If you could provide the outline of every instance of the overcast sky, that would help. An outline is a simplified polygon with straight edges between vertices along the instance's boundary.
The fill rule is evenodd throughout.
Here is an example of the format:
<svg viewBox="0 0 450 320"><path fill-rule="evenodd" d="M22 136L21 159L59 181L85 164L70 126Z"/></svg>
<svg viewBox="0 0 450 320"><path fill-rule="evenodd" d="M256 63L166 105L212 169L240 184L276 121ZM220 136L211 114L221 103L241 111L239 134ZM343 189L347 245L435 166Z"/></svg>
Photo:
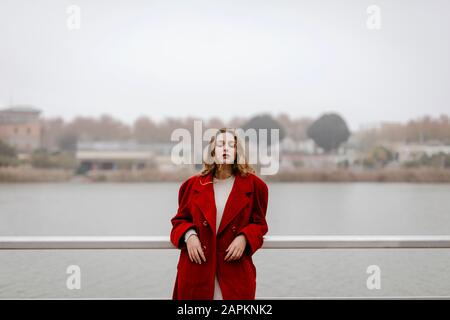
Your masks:
<svg viewBox="0 0 450 320"><path fill-rule="evenodd" d="M316 117L325 112L336 111L346 119L353 130L361 125L381 121L403 121L425 115L450 114L450 0L423 0L369 1L359 0L259 1L128 1L0 0L0 109L12 104L31 104L42 110L45 117L61 116L68 120L77 115L98 115L108 113L130 123L140 115L148 115L158 120L166 116L220 117L226 120L233 116L247 116L268 111L275 115L283 111L293 116ZM367 7L373 3L381 9L381 30L367 29ZM67 26L67 6L78 5L81 10L81 29L72 31Z"/></svg>

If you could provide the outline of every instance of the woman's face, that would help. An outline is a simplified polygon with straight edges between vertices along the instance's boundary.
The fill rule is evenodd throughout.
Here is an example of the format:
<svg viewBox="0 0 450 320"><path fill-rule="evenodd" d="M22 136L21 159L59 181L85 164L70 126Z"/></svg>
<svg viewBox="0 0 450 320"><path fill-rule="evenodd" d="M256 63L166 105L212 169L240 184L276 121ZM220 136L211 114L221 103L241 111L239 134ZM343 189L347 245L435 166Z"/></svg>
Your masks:
<svg viewBox="0 0 450 320"><path fill-rule="evenodd" d="M219 133L217 136L215 148L215 159L216 163L221 164L233 164L235 159L236 153L236 146L234 136L231 132L225 132L223 133Z"/></svg>

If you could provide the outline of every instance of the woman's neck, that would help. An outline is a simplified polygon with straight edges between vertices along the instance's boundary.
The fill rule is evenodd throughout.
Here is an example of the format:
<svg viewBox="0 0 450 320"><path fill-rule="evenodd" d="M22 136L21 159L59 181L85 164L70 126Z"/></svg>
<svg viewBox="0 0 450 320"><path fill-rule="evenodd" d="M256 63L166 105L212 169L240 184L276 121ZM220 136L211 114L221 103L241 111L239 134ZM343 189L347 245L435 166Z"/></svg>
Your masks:
<svg viewBox="0 0 450 320"><path fill-rule="evenodd" d="M215 178L220 179L224 179L229 178L232 174L232 166L229 164L219 164L215 173Z"/></svg>

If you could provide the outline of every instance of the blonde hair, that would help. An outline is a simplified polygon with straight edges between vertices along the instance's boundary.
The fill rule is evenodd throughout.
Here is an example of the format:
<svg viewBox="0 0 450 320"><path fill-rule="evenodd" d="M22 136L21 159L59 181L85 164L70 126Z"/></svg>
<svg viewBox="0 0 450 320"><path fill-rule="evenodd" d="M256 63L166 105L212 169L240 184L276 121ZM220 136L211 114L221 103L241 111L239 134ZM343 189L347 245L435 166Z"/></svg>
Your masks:
<svg viewBox="0 0 450 320"><path fill-rule="evenodd" d="M240 174L241 176L245 176L249 173L255 173L255 171L248 162L248 159L244 151L244 148L236 134L235 129L227 128L222 128L217 131L215 135L211 137L208 147L208 152L207 156L214 158L215 156L215 150L217 137L219 134L228 132L232 134L234 137L235 146L236 150L236 155L234 161L232 165L232 175ZM218 166L216 162L210 164L205 161L205 158L203 158L203 168L199 175L204 176L210 173L215 174L217 170Z"/></svg>

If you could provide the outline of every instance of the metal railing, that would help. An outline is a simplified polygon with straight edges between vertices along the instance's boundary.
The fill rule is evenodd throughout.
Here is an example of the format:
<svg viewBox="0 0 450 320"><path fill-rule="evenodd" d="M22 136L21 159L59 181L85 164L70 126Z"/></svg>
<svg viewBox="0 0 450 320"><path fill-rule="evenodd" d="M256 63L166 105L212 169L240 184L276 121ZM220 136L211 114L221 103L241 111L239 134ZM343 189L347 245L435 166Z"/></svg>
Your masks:
<svg viewBox="0 0 450 320"><path fill-rule="evenodd" d="M395 235L288 235L281 236L272 235L264 237L264 243L262 249L346 249L365 248L369 249L384 248L450 248L450 235L423 235L417 236ZM0 250L20 250L24 249L35 250L58 249L176 249L170 241L169 236L4 236L0 238Z"/></svg>
<svg viewBox="0 0 450 320"><path fill-rule="evenodd" d="M418 248L429 249L450 248L450 235L422 235L418 236L396 235L304 235L288 235L280 236L273 235L264 237L263 249L374 249L389 248L393 249ZM0 240L0 250L36 250L59 249L175 249L168 236L2 236ZM325 299L329 298L336 299L401 299L405 298L412 299L449 299L450 297L443 296L423 297L396 297L376 296L356 297L351 296L347 297L259 297L255 299ZM166 297L161 299L171 299Z"/></svg>

